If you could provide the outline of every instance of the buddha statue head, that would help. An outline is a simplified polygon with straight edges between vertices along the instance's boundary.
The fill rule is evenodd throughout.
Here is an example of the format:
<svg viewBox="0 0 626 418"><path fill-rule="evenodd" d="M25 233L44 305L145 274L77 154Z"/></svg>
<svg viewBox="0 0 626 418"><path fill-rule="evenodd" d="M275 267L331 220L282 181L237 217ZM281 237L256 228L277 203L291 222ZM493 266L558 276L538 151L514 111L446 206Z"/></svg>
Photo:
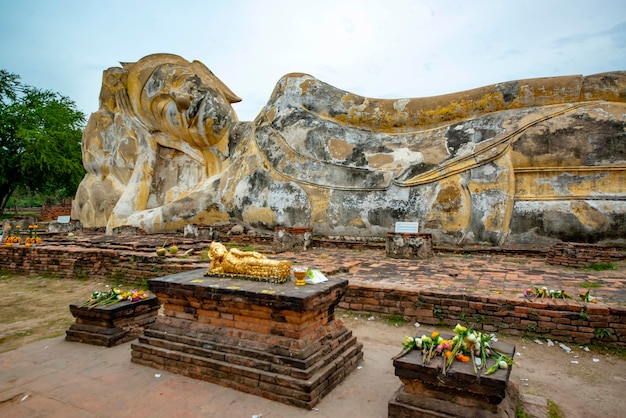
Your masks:
<svg viewBox="0 0 626 418"><path fill-rule="evenodd" d="M206 152L207 148L216 147L223 150L227 148L228 134L232 124L237 122L237 116L231 104L241 101L232 91L203 64L197 61L190 62L176 55L168 54L154 54L143 58L135 63L124 63L123 67L128 71L127 84L128 98L133 112L147 129L158 136L168 136L168 145L181 141L185 142L194 149Z"/></svg>

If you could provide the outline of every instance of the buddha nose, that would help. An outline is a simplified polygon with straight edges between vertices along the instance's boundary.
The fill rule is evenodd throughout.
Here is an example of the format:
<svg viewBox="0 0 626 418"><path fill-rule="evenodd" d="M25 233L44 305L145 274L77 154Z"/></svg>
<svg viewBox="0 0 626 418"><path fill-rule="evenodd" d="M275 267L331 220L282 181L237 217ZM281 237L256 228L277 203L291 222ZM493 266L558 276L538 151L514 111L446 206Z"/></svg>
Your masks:
<svg viewBox="0 0 626 418"><path fill-rule="evenodd" d="M191 105L191 100L189 96L183 95L179 95L175 94L173 95L178 111L182 112L188 109Z"/></svg>

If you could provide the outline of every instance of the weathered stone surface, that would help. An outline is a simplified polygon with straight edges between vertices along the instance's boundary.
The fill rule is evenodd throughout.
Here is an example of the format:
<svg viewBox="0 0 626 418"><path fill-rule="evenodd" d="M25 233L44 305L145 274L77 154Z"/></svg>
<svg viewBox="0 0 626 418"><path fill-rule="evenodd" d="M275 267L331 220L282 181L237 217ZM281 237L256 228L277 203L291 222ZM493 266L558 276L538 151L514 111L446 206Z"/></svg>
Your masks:
<svg viewBox="0 0 626 418"><path fill-rule="evenodd" d="M432 236L428 234L396 233L388 233L386 239L386 255L392 258L415 259L423 259L431 257L434 255L432 248Z"/></svg>
<svg viewBox="0 0 626 418"><path fill-rule="evenodd" d="M312 232L312 228L300 228L276 227L274 233L273 247L277 252L296 251L305 251L311 244Z"/></svg>
<svg viewBox="0 0 626 418"><path fill-rule="evenodd" d="M137 226L149 232L183 229L184 225L236 221L272 230L277 226L312 227L315 235L385 236L397 221L417 221L436 243L550 244L559 240L590 242L624 242L626 231L626 102L626 72L511 81L438 97L407 99L372 99L343 91L305 74L289 74L279 80L270 99L253 122L239 122L230 104L240 100L202 64L166 54L155 54L104 72L99 111L92 115L83 137L83 159L87 173L73 202L72 217L89 227Z"/></svg>

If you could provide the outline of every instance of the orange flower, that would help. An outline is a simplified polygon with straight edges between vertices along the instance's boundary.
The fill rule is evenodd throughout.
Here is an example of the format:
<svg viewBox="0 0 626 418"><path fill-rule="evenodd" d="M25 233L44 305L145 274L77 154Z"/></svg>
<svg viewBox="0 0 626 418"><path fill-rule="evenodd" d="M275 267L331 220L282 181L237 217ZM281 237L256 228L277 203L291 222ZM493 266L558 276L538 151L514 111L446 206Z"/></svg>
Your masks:
<svg viewBox="0 0 626 418"><path fill-rule="evenodd" d="M463 362L469 362L470 360L471 359L467 356L460 353L455 356L456 360Z"/></svg>
<svg viewBox="0 0 626 418"><path fill-rule="evenodd" d="M433 331L431 335L431 338L435 339L439 336L439 332L437 331Z"/></svg>

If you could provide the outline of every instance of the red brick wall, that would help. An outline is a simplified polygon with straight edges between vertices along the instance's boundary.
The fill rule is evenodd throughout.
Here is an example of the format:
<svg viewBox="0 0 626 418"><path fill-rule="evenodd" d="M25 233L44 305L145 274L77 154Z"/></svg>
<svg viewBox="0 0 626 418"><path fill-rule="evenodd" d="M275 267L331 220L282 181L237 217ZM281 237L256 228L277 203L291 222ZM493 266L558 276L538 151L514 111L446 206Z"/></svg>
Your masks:
<svg viewBox="0 0 626 418"><path fill-rule="evenodd" d="M119 281L131 285L136 285L147 279L203 267L196 264L190 263L183 259L174 259L155 256L140 255L136 256L129 254L122 255L119 251L99 248L59 247L48 247L44 246L33 247L17 246L10 247L0 246L0 270L15 273L30 275L44 274L66 278L87 278L106 281Z"/></svg>
<svg viewBox="0 0 626 418"><path fill-rule="evenodd" d="M608 263L621 256L611 248L593 244L562 242L554 245L549 249L546 255L546 260L549 264L573 267L588 267L596 263Z"/></svg>
<svg viewBox="0 0 626 418"><path fill-rule="evenodd" d="M427 325L453 327L458 323L469 325L484 332L502 332L509 335L537 338L543 337L580 344L599 343L626 348L626 307L601 304L548 299L530 300L522 299L512 300L496 296L484 297L424 290L417 293L393 289L358 287L350 285L339 306L354 312L371 313L383 315L398 315L410 322L419 322ZM605 330L611 334L607 337L597 338L598 330Z"/></svg>
<svg viewBox="0 0 626 418"><path fill-rule="evenodd" d="M61 204L52 206L43 206L41 211L39 215L39 221L56 221L59 216L71 216L71 201L68 201Z"/></svg>
<svg viewBox="0 0 626 418"><path fill-rule="evenodd" d="M543 337L580 344L596 342L626 349L626 307L622 306L576 302L571 300L510 300L496 295L488 297L476 297L464 294L444 293L428 290L416 292L350 285L338 307L358 312L386 315L399 315L412 322L416 321L425 324L452 327L457 323L474 324L474 328L487 332L501 332L517 336L526 335L532 338ZM23 246L9 247L0 246L0 271L24 274L45 274L69 278L93 278L106 281L117 280L133 285L148 279L206 266L196 260L148 255L136 255L111 249L68 247L64 248L40 246L28 248ZM597 339L598 330L604 330L611 335Z"/></svg>

